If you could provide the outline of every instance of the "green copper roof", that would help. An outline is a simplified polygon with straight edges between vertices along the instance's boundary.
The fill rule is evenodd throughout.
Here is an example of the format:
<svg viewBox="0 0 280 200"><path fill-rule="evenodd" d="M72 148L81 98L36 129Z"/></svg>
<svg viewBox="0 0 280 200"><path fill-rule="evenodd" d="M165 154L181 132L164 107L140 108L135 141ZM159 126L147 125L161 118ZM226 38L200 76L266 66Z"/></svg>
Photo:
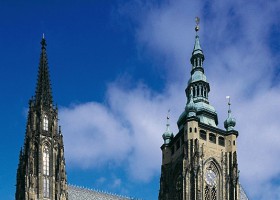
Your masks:
<svg viewBox="0 0 280 200"><path fill-rule="evenodd" d="M203 54L202 48L201 48L199 40L199 36L197 35L196 34L194 47L192 55L199 54Z"/></svg>
<svg viewBox="0 0 280 200"><path fill-rule="evenodd" d="M229 99L228 106L229 106L228 113L228 117L224 122L224 126L227 131L229 131L234 130L235 124L236 126L236 122L235 118L232 117L230 106L231 105L230 101L230 97L228 96L227 98Z"/></svg>
<svg viewBox="0 0 280 200"><path fill-rule="evenodd" d="M195 71L191 76L189 80L188 84L193 83L198 81L202 81L207 82L207 78L206 77L202 71Z"/></svg>
<svg viewBox="0 0 280 200"><path fill-rule="evenodd" d="M169 126L170 128L169 120L169 116L167 116L166 130L163 134L162 137L164 141L164 144L169 144L169 143L173 137L173 133L171 132Z"/></svg>
<svg viewBox="0 0 280 200"><path fill-rule="evenodd" d="M196 116L201 122L214 127L217 127L218 123L218 119L217 114L213 106L209 105L208 94L210 91L210 86L204 73L203 63L204 61L204 56L203 51L201 47L198 34L195 37L195 42L194 47L190 61L192 65L191 72L191 76L188 82L188 85L186 89L186 94L188 101L185 110L181 115L177 122L179 129L180 129L186 120L186 118Z"/></svg>

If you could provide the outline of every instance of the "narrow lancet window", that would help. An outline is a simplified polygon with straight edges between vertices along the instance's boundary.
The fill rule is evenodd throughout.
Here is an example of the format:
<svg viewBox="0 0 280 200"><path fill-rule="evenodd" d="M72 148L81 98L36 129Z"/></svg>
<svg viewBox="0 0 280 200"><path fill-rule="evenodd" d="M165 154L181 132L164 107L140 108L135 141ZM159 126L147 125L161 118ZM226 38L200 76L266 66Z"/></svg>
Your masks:
<svg viewBox="0 0 280 200"><path fill-rule="evenodd" d="M48 131L48 120L47 115L44 115L43 120L43 130Z"/></svg>
<svg viewBox="0 0 280 200"><path fill-rule="evenodd" d="M43 175L47 175L48 177L49 173L49 149L46 147L44 147L43 154Z"/></svg>
<svg viewBox="0 0 280 200"><path fill-rule="evenodd" d="M50 193L49 188L50 188L49 179L48 177L44 177L43 182L43 190L44 196L45 198L49 198L50 197Z"/></svg>
<svg viewBox="0 0 280 200"><path fill-rule="evenodd" d="M50 190L49 187L50 189L49 178L49 150L47 146L45 146L43 150L43 191L44 197L49 198L50 194Z"/></svg>

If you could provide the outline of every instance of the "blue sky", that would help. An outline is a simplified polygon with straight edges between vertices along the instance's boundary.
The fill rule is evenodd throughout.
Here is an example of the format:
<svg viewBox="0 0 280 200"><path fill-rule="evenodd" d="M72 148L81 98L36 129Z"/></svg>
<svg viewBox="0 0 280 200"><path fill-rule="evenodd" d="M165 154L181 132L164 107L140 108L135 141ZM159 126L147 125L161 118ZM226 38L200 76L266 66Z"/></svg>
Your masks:
<svg viewBox="0 0 280 200"><path fill-rule="evenodd" d="M176 122L186 103L184 92L190 73L190 58L194 42L194 18L199 15L201 19L200 41L205 55L205 72L211 87L210 102L217 110L219 117L219 125L222 129L227 110L225 95L230 95L232 99L232 111L237 121L237 128L240 134L238 141L238 156L241 181L250 198L255 200L280 199L280 170L279 166L280 142L279 130L280 96L280 47L280 1L255 1L245 2L241 0L229 1L185 1L181 0L165 1L146 1L142 0L120 1L34 1L0 1L0 63L1 115L0 120L2 125L0 147L1 160L0 175L0 194L2 199L14 199L18 155L24 139L28 101L34 95L40 51L41 33L45 33L54 100L58 104L60 121L64 137L68 182L72 184L109 191L115 193L147 199L157 199L160 175L162 134L165 129L166 110L171 109L171 126L173 133L177 131Z"/></svg>

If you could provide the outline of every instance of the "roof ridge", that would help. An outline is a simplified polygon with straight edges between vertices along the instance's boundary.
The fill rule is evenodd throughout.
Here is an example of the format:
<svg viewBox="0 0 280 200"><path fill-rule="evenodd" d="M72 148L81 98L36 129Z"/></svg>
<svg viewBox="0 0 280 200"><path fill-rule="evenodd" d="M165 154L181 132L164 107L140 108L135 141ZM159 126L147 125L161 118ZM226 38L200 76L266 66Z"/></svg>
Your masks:
<svg viewBox="0 0 280 200"><path fill-rule="evenodd" d="M86 186L80 186L72 184L68 184L68 188L69 186L72 187L74 189L78 189L85 190L93 192L95 192L103 194L117 197L122 198L123 198L131 200L141 200L137 198L136 198L123 195L114 193L107 191L94 188L84 187Z"/></svg>

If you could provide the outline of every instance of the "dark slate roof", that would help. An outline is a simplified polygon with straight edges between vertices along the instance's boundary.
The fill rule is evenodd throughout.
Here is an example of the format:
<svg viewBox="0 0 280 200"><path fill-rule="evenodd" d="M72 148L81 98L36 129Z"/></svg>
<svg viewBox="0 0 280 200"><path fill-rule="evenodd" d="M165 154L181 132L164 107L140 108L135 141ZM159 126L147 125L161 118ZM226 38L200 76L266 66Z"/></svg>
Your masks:
<svg viewBox="0 0 280 200"><path fill-rule="evenodd" d="M240 192L239 190L240 196L240 200L249 200L241 184L240 185Z"/></svg>
<svg viewBox="0 0 280 200"><path fill-rule="evenodd" d="M68 194L69 200L131 200L134 198L131 198L119 195L113 194L108 193L90 189L80 187L69 185L68 188Z"/></svg>

